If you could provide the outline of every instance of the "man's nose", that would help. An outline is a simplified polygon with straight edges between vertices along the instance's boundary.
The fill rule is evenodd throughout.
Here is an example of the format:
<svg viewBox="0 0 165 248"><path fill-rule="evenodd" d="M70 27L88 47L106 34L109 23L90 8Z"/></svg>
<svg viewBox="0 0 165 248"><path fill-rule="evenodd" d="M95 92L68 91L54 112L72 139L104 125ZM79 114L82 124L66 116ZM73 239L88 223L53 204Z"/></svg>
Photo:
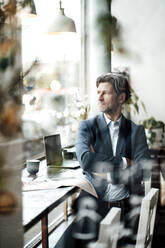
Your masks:
<svg viewBox="0 0 165 248"><path fill-rule="evenodd" d="M103 100L103 96L100 92L100 94L98 94L98 100Z"/></svg>

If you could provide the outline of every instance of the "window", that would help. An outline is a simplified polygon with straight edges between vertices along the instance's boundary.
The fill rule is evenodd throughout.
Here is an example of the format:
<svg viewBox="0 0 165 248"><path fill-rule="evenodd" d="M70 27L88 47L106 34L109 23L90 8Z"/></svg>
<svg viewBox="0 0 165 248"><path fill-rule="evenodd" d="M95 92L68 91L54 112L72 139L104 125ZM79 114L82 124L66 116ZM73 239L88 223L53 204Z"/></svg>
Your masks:
<svg viewBox="0 0 165 248"><path fill-rule="evenodd" d="M60 132L61 136L62 146L72 145L75 141L75 135L77 124L76 118L77 112L77 102L79 102L80 96L79 92L80 84L80 0L62 0L62 6L64 9L65 15L73 19L76 25L76 33L59 33L55 35L47 35L46 30L50 16L55 15L55 10L58 6L59 1L51 0L44 1L40 0L35 0L37 16L32 18L24 18L22 21L22 51L23 73L23 94L22 98L24 109L22 116L22 126L25 139L25 157L28 158L43 151L42 136Z"/></svg>

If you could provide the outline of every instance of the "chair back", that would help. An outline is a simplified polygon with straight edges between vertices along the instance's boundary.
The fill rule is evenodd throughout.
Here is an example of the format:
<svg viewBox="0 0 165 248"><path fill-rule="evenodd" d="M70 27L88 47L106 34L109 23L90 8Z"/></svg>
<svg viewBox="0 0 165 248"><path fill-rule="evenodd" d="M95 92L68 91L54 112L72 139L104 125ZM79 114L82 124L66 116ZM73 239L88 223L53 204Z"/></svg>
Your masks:
<svg viewBox="0 0 165 248"><path fill-rule="evenodd" d="M97 242L89 245L88 248L116 248L118 236L120 225L120 221L121 209L119 208L113 207L108 213L105 217L100 223L99 233Z"/></svg>
<svg viewBox="0 0 165 248"><path fill-rule="evenodd" d="M137 237L135 248L151 248L155 221L157 205L159 190L160 189L152 188L151 188L147 195L143 198L141 206L140 216L138 228Z"/></svg>

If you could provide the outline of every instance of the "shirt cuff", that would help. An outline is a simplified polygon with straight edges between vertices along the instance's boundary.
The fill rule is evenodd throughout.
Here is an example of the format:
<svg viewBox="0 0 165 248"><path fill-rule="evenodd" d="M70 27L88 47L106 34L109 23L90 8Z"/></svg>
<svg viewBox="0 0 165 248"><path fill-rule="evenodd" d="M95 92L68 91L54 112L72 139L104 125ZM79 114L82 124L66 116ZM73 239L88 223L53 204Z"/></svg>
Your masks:
<svg viewBox="0 0 165 248"><path fill-rule="evenodd" d="M122 157L123 165L123 169L126 169L128 166L127 161L125 157Z"/></svg>

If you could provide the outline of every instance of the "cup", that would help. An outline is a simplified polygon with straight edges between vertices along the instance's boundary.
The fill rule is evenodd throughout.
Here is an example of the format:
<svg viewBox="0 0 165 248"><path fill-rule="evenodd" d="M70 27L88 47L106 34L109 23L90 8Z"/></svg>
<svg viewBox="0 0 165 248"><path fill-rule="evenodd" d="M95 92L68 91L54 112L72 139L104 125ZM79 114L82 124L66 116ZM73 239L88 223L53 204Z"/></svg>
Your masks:
<svg viewBox="0 0 165 248"><path fill-rule="evenodd" d="M27 160L26 163L27 171L28 171L30 175L36 175L36 174L39 170L40 160Z"/></svg>

